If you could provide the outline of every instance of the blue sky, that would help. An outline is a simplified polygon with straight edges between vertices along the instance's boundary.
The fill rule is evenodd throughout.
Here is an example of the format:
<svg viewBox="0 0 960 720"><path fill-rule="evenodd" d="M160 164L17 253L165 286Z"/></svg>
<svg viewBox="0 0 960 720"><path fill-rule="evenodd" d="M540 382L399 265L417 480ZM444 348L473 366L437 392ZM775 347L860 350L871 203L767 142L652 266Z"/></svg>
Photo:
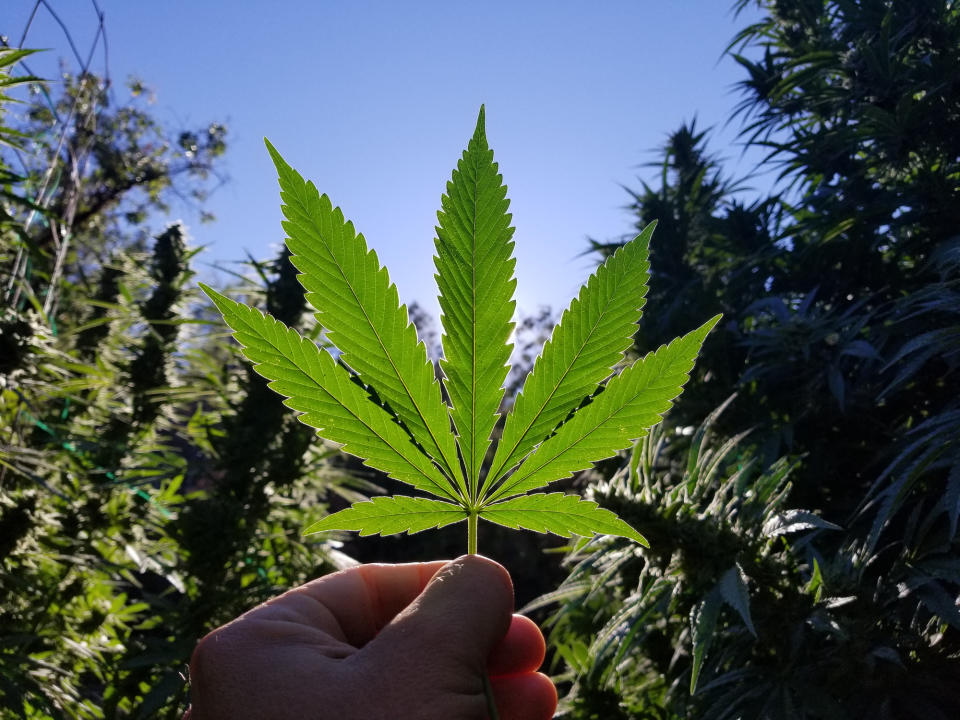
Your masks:
<svg viewBox="0 0 960 720"><path fill-rule="evenodd" d="M722 127L738 98L733 86L744 74L722 52L734 34L754 17L746 13L735 20L727 0L564 2L385 2L254 2L98 0L106 19L110 72L121 98L123 79L135 74L155 91L155 115L174 129L214 121L228 125L227 182L210 200L218 222L202 226L186 207L179 210L195 243L209 247L200 260L211 264L271 255L282 239L277 183L261 139L267 135L288 160L344 210L387 265L404 301L417 300L437 312L432 260L435 217L446 182L473 129L480 103L486 104L488 137L509 189L517 247L518 306L530 313L543 303L562 310L595 266L593 258L581 256L588 236L607 240L631 230L622 185L637 187L636 178L654 176L641 166L679 123L697 116L699 127L714 126L711 149L730 160L727 168L743 175L752 168L735 143L736 126ZM68 46L49 14L41 8L24 45L53 48L34 68L54 73L56 57L68 57ZM85 53L98 25L88 0L49 0ZM35 0L5 0L0 32L16 44Z"/></svg>

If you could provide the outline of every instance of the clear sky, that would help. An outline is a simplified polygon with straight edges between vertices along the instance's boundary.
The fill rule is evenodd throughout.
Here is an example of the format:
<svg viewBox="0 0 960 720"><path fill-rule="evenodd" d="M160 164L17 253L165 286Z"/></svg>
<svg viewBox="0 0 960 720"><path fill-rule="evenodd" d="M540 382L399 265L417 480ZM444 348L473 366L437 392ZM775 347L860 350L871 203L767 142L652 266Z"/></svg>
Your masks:
<svg viewBox="0 0 960 720"><path fill-rule="evenodd" d="M283 238L277 184L261 137L268 136L288 160L344 210L387 265L404 301L418 300L436 312L432 257L436 214L446 182L473 129L480 103L486 103L488 138L509 189L516 244L519 309L532 313L542 303L562 310L595 266L593 258L581 256L588 236L608 240L631 230L623 185L637 187L636 177L654 177L645 164L670 131L697 115L699 127L714 126L711 148L730 161L728 168L744 175L751 169L735 142L736 126L723 127L738 98L733 86L745 73L722 52L736 31L752 21L749 13L734 19L731 0L487 1L318 1L254 2L207 0L98 0L106 18L110 74L118 86L135 74L154 90L156 117L175 128L219 121L229 126L225 169L231 181L216 191L208 207L219 220L203 226L186 208L180 210L195 243L209 247L200 260L213 264L243 259L245 250L265 259ZM90 0L49 0L85 54L98 25ZM33 69L55 68L56 57L69 57L69 48L50 15L40 9L24 46L53 48ZM0 32L16 44L36 0L3 0Z"/></svg>

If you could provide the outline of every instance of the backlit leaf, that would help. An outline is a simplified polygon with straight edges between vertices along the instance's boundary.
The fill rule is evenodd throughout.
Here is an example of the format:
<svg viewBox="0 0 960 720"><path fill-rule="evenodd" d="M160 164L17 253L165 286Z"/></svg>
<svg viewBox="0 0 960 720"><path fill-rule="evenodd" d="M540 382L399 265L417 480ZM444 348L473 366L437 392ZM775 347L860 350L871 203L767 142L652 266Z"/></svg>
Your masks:
<svg viewBox="0 0 960 720"><path fill-rule="evenodd" d="M632 341L647 292L652 224L606 260L572 300L535 363L504 424L499 445L490 452L510 356L515 287L512 230L505 187L486 139L483 107L474 132L446 188L438 218L435 261L443 328L443 389L385 267L339 210L267 145L278 172L290 257L337 358L268 316L204 287L224 316L249 359L303 421L371 466L442 500L398 496L359 502L312 525L308 531L341 530L387 534L419 531L476 517L507 526L567 536L617 535L646 545L642 535L614 514L572 494L523 494L583 469L630 446L662 418L684 387L704 339L719 318L643 357L613 377ZM724 587L724 598L743 614L742 591L733 578ZM476 523L470 523L468 547L476 551ZM486 473L482 462L492 454Z"/></svg>
<svg viewBox="0 0 960 720"><path fill-rule="evenodd" d="M640 534L612 512L598 507L596 503L571 495L560 493L542 494L538 493L514 498L484 507L481 516L488 520L508 527L528 529L543 533L548 532L569 538L573 534L589 537L598 534L616 535L634 540L646 546L647 542Z"/></svg>
<svg viewBox="0 0 960 720"><path fill-rule="evenodd" d="M357 531L362 536L374 534L388 535L406 532L414 533L433 528L438 528L465 520L467 516L463 506L440 501L402 496L387 497L376 497L369 501L355 503L349 508L327 516L305 529L306 534L331 530Z"/></svg>
<svg viewBox="0 0 960 720"><path fill-rule="evenodd" d="M452 404L451 412L471 489L471 496L475 497L481 465L490 443L490 436L497 419L512 346L507 343L514 326L511 320L515 307L513 296L515 286L511 215L507 213L506 189L486 140L484 111L481 107L475 132L447 185L438 219L435 262L442 314L445 385Z"/></svg>
<svg viewBox="0 0 960 720"><path fill-rule="evenodd" d="M499 479L502 472L510 469L541 441L610 374L613 367L622 360L624 351L630 347L645 299L649 274L649 243L656 223L651 223L633 240L617 250L589 279L565 311L538 358L505 422L503 434L486 480L491 484Z"/></svg>
<svg viewBox="0 0 960 720"><path fill-rule="evenodd" d="M270 380L270 388L288 398L284 404L303 413L299 420L318 429L318 433L329 440L343 444L343 450L364 459L365 463L417 488L439 496L455 498L454 489L439 471L383 409L372 402L363 390L329 354L278 321L254 308L238 303L201 284L205 293L213 300L244 349L244 355L253 362L257 372Z"/></svg>
<svg viewBox="0 0 960 720"><path fill-rule="evenodd" d="M555 434L540 445L501 486L493 491L491 500L525 492L589 467L594 462L604 459L629 446L662 419L662 415L672 406L672 401L680 394L706 336L719 319L718 315L699 328L639 360L608 382L604 390L588 405L580 409Z"/></svg>
<svg viewBox="0 0 960 720"><path fill-rule="evenodd" d="M327 337L341 352L341 360L356 371L364 383L371 385L405 424L413 436L453 479L463 483L448 415L432 365L408 317L406 307L400 304L397 290L373 250L369 250L363 237L331 202L284 161L272 145L266 143L278 171L288 247L292 253L291 262L301 271L300 280L307 291L306 298L317 311L318 322L327 330Z"/></svg>

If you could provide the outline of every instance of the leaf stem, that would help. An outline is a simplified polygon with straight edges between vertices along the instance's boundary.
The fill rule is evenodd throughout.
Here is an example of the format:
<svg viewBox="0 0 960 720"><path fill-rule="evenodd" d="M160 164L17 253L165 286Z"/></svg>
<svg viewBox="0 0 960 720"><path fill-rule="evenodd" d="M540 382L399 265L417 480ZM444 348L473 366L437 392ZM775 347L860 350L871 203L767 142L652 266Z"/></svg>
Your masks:
<svg viewBox="0 0 960 720"><path fill-rule="evenodd" d="M477 554L478 542L478 521L479 513L476 508L468 508L468 554ZM487 671L484 671L482 678L483 680L483 688L486 699L489 720L499 720L499 715L497 710L490 680Z"/></svg>
<svg viewBox="0 0 960 720"><path fill-rule="evenodd" d="M484 671L483 678L483 686L486 697L489 720L499 720L499 718L488 673Z"/></svg>
<svg viewBox="0 0 960 720"><path fill-rule="evenodd" d="M478 550L478 542L477 538L478 534L478 512L474 509L470 509L468 512L468 535L467 548L468 554L477 554Z"/></svg>

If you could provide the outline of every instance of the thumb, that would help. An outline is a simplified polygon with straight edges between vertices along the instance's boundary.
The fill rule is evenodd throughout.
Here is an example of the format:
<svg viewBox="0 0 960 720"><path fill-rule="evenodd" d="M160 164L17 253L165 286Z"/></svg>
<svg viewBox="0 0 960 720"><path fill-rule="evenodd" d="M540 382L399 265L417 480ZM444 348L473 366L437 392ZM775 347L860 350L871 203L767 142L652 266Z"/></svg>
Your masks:
<svg viewBox="0 0 960 720"><path fill-rule="evenodd" d="M512 581L505 568L492 560L476 555L467 555L446 564L434 575L421 594L371 641L363 650L393 656L391 661L413 663L422 667L426 664L477 677L484 671L491 651L504 638L510 625L514 605Z"/></svg>

